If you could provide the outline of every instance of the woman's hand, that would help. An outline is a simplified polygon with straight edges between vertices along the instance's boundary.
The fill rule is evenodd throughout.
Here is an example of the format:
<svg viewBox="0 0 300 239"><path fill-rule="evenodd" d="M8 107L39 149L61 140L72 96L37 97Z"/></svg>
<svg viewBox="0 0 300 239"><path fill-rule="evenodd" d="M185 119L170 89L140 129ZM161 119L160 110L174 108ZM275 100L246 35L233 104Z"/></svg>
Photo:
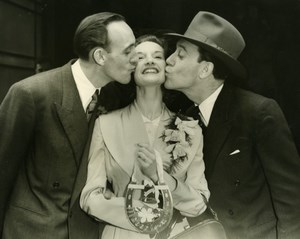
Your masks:
<svg viewBox="0 0 300 239"><path fill-rule="evenodd" d="M154 182L156 183L158 180L157 170L156 157L154 150L147 144L144 144L140 143L142 144L137 144L137 160L140 166L141 171Z"/></svg>

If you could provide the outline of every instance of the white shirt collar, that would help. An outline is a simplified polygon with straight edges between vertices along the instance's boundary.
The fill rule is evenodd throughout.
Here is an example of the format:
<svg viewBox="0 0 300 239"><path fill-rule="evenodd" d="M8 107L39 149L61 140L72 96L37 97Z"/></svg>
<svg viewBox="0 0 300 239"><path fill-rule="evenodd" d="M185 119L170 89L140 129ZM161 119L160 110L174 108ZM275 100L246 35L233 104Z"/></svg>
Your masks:
<svg viewBox="0 0 300 239"><path fill-rule="evenodd" d="M92 98L92 96L95 92L96 88L94 86L88 79L82 70L82 69L79 63L79 60L77 60L73 65L72 63L71 67L75 82L79 93L83 108L86 112L86 109ZM100 93L100 88L98 88L99 90Z"/></svg>
<svg viewBox="0 0 300 239"><path fill-rule="evenodd" d="M222 89L224 85L223 83L222 85L217 88L212 94L199 105L200 115L201 119L202 117L203 122L206 126L210 123L209 122L212 112L215 102Z"/></svg>

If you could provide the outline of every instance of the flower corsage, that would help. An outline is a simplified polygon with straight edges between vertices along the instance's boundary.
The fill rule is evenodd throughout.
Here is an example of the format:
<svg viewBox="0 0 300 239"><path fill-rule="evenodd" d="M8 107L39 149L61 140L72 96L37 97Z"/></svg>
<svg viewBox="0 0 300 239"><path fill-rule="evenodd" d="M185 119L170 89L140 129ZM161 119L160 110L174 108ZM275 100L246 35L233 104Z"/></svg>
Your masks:
<svg viewBox="0 0 300 239"><path fill-rule="evenodd" d="M163 132L162 137L163 141L167 144L165 151L170 154L171 158L171 163L166 170L169 173L173 173L180 168L181 163L187 160L188 155L187 154L187 150L191 145L191 136L195 134L196 127L198 123L198 120L194 120L191 118L178 113L172 118L170 123Z"/></svg>

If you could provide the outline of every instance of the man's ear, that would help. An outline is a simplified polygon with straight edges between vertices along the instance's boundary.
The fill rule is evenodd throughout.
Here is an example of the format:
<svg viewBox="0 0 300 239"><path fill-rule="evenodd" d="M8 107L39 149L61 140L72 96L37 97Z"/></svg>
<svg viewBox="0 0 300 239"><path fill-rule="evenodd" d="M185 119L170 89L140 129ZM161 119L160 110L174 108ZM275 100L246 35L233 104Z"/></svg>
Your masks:
<svg viewBox="0 0 300 239"><path fill-rule="evenodd" d="M200 70L199 74L200 78L205 78L207 77L213 73L214 65L212 62L204 61L202 61L201 64Z"/></svg>
<svg viewBox="0 0 300 239"><path fill-rule="evenodd" d="M103 66L106 59L106 53L107 53L105 49L101 48L97 48L93 51L92 55L93 59L94 59L95 63L101 66Z"/></svg>

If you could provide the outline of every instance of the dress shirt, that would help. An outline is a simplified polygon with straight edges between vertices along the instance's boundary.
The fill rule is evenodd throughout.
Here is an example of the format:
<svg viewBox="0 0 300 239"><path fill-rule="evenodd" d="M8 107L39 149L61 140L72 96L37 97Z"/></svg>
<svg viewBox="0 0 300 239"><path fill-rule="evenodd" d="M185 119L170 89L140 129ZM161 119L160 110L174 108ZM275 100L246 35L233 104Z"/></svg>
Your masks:
<svg viewBox="0 0 300 239"><path fill-rule="evenodd" d="M214 92L198 106L200 111L200 116L202 120L204 125L207 126L208 126L209 122L212 112L213 108L218 96L220 93L222 89L224 84L223 84L217 88Z"/></svg>
<svg viewBox="0 0 300 239"><path fill-rule="evenodd" d="M80 97L84 111L86 111L87 107L91 101L92 99L93 94L95 93L96 89L99 89L99 93L100 92L100 88L96 88L94 86L88 79L85 75L79 63L79 60L77 60L71 67L74 78Z"/></svg>

